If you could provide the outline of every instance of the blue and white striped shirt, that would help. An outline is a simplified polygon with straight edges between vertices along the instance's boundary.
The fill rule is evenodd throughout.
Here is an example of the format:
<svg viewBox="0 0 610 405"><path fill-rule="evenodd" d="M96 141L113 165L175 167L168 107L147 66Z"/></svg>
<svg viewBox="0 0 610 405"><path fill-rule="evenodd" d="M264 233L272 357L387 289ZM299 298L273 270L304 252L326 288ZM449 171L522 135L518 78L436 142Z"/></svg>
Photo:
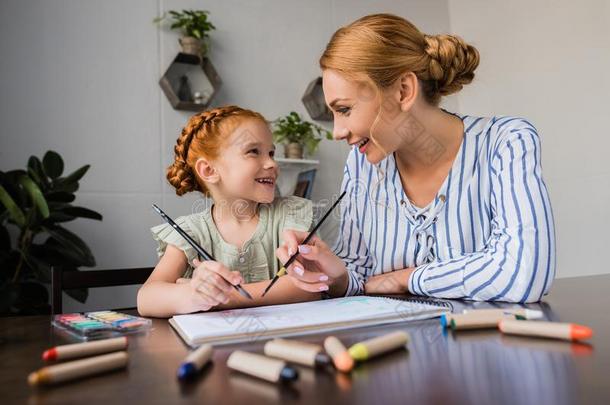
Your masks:
<svg viewBox="0 0 610 405"><path fill-rule="evenodd" d="M483 118L457 115L463 120L465 130L462 143L449 173L433 201L423 209L411 204L404 191L393 154L373 166L355 147L350 153L345 167L342 189L349 192L342 204L339 236L333 250L345 261L349 275L347 295L362 294L367 277L411 267L416 268L408 280L408 290L414 294L445 298L521 302L535 302L548 292L555 275L555 235L552 210L546 186L542 178L540 140L535 128L525 119L513 117Z"/></svg>

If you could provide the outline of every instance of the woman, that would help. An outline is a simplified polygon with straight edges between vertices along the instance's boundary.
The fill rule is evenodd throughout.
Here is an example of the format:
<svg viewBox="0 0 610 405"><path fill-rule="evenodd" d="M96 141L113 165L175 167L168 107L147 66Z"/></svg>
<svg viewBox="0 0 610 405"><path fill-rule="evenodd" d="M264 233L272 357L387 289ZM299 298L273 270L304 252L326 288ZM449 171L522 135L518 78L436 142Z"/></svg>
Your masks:
<svg viewBox="0 0 610 405"><path fill-rule="evenodd" d="M285 245L278 249L277 256L284 262L297 247L301 258L288 270L294 284L307 291L323 290L328 284L331 295L405 292L436 297L519 302L535 302L548 292L555 274L555 243L553 217L547 190L541 175L539 138L535 128L525 119L513 117L472 117L450 113L438 107L440 97L457 92L472 80L480 59L477 50L454 35L425 35L409 22L397 16L379 14L364 17L339 30L334 34L320 60L325 98L334 115L334 138L354 146L346 163L342 188L348 193L343 202L339 237L332 251L318 238L306 246L298 246L304 238L304 233L288 231L284 235Z"/></svg>

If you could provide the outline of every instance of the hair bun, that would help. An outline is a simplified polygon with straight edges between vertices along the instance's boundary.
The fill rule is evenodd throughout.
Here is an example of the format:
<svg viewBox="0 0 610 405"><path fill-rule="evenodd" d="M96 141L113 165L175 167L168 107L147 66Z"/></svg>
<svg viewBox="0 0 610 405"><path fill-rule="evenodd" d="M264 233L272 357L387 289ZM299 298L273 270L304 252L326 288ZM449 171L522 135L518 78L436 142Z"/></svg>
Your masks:
<svg viewBox="0 0 610 405"><path fill-rule="evenodd" d="M198 190L199 187L194 174L186 161L180 159L176 159L173 164L168 167L167 170L166 176L169 182L176 190L176 194L179 196L189 192Z"/></svg>
<svg viewBox="0 0 610 405"><path fill-rule="evenodd" d="M479 53L474 47L464 42L462 38L452 35L424 35L424 39L426 44L425 51L429 58L428 76L430 80L436 81L439 93L443 95L451 94L461 90L463 86L470 83L474 77L474 72L479 63Z"/></svg>

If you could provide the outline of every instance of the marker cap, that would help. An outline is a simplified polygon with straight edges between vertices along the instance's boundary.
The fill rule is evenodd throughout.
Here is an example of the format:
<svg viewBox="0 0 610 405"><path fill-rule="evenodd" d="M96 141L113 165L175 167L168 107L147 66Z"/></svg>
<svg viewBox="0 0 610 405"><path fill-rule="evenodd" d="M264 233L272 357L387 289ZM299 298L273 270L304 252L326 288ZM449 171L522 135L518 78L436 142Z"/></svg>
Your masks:
<svg viewBox="0 0 610 405"><path fill-rule="evenodd" d="M178 379L183 380L189 378L193 376L197 373L197 369L195 365L192 363L184 363L178 368L177 375Z"/></svg>
<svg viewBox="0 0 610 405"><path fill-rule="evenodd" d="M353 346L349 348L349 353L352 358L358 361L366 360L367 359L369 355L367 347L363 344L362 343L358 343L353 345Z"/></svg>

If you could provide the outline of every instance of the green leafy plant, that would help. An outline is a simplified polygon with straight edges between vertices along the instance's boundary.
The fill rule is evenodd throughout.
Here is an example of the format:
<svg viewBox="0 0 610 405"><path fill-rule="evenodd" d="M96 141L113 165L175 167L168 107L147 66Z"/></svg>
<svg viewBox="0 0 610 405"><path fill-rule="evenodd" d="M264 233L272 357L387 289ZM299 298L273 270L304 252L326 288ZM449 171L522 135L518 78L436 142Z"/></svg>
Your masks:
<svg viewBox="0 0 610 405"><path fill-rule="evenodd" d="M59 266L65 271L77 271L80 266L90 267L95 266L95 258L86 243L74 233L65 228L62 224L80 218L102 220L102 216L98 212L71 204L75 199L75 193L79 187L79 181L91 166L86 165L63 177L64 163L60 155L53 151L48 151L41 160L35 156L30 157L25 170L0 171L0 314L24 314L49 313L48 294L44 284L51 281L51 266ZM81 302L85 302L88 290L67 290L69 295Z"/></svg>
<svg viewBox="0 0 610 405"><path fill-rule="evenodd" d="M330 132L318 125L301 119L300 115L292 110L288 115L279 118L273 122L273 130L274 142L282 144L298 143L303 146L308 154L313 154L317 149L320 141L324 138L331 140L332 136Z"/></svg>
<svg viewBox="0 0 610 405"><path fill-rule="evenodd" d="M161 16L154 19L154 23L160 24L167 19L171 20L170 30L177 29L181 30L183 36L193 37L202 41L202 54L206 53L208 49L209 32L216 28L208 19L209 11L201 10L183 10L180 12L171 10Z"/></svg>

